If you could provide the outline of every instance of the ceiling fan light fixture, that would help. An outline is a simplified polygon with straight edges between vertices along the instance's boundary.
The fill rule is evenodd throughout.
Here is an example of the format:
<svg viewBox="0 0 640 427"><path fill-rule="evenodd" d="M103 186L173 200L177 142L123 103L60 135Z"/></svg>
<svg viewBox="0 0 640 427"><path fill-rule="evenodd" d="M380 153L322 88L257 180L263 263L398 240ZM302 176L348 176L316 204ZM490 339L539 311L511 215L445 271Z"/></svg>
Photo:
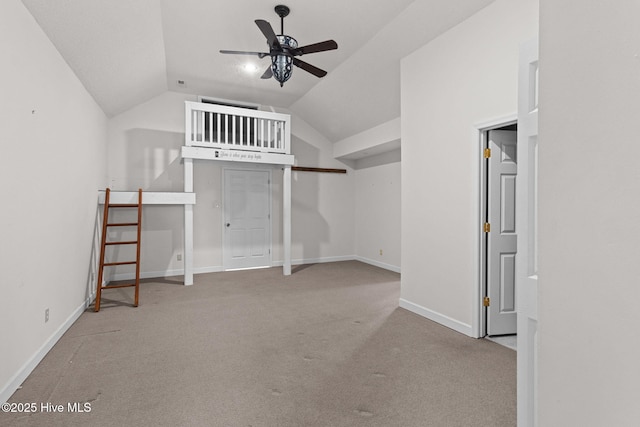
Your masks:
<svg viewBox="0 0 640 427"><path fill-rule="evenodd" d="M279 82L281 87L290 78L292 74L293 68L292 66L293 62L291 57L286 55L278 55L272 57L272 67L273 77Z"/></svg>
<svg viewBox="0 0 640 427"><path fill-rule="evenodd" d="M289 51L290 49L294 49L298 47L297 41L292 37L285 35L276 35L277 39L281 46L282 54L275 55L271 56L272 62L271 66L274 78L279 82L281 87L282 87L285 82L290 79L293 71L293 58Z"/></svg>

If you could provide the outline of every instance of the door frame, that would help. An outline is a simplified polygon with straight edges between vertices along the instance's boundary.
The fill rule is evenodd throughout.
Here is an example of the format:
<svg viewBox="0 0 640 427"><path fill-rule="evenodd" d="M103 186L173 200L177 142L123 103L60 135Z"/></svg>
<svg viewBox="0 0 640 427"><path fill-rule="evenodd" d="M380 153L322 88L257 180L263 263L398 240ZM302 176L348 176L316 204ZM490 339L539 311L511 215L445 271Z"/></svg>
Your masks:
<svg viewBox="0 0 640 427"><path fill-rule="evenodd" d="M487 243L487 237L483 230L487 208L487 168L483 153L488 143L488 131L493 130L518 123L517 112L481 122L475 124L473 130L473 142L476 154L476 160L475 164L477 171L478 191L476 217L474 221L473 228L476 232L475 258L477 262L477 282L474 293L472 315L472 333L474 338L483 338L486 334L486 309L483 305L483 300L486 295L487 287L486 253Z"/></svg>
<svg viewBox="0 0 640 427"><path fill-rule="evenodd" d="M222 185L221 189L222 209L221 222L220 222L222 242L222 270L226 271L225 261L226 239L225 235L226 229L226 187L227 183L225 178L226 174L226 171L237 171L246 172L255 171L268 173L269 208L269 251L270 255L269 260L269 265L262 267L251 267L254 268L268 268L274 266L273 259L273 175L273 168L265 168L263 164L252 167L249 164L240 164L237 166L223 166L221 169L221 181Z"/></svg>

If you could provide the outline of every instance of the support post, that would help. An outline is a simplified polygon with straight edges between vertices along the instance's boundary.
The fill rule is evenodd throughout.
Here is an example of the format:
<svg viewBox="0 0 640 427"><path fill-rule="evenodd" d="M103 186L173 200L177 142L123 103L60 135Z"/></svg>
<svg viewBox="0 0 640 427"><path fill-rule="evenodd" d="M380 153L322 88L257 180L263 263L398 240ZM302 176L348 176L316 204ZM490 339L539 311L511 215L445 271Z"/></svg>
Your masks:
<svg viewBox="0 0 640 427"><path fill-rule="evenodd" d="M286 276L291 275L291 165L285 165L283 171L284 171L283 178L283 245L284 251L283 274Z"/></svg>
<svg viewBox="0 0 640 427"><path fill-rule="evenodd" d="M193 204L184 204L184 254L183 258L184 268L184 285L193 285ZM184 193L193 193L193 159L184 158Z"/></svg>

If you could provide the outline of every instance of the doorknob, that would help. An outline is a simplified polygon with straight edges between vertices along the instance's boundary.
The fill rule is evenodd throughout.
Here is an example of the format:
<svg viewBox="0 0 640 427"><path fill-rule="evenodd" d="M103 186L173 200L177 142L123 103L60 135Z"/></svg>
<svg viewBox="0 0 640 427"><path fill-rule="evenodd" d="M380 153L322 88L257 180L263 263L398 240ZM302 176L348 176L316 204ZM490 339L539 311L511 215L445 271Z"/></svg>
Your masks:
<svg viewBox="0 0 640 427"><path fill-rule="evenodd" d="M226 227L230 227L230 223L226 223Z"/></svg>

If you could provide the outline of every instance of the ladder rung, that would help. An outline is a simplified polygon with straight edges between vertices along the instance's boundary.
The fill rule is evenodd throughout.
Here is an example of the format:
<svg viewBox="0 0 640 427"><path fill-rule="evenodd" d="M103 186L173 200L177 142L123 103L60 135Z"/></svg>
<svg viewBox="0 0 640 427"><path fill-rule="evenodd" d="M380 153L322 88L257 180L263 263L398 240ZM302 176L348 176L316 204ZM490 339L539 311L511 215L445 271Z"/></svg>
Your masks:
<svg viewBox="0 0 640 427"><path fill-rule="evenodd" d="M137 244L137 241L121 241L117 242L115 241L113 242L105 242L105 245L124 245L133 244Z"/></svg>
<svg viewBox="0 0 640 427"><path fill-rule="evenodd" d="M107 224L108 227L115 226L137 226L138 224L137 222L134 222L130 223L111 223Z"/></svg>
<svg viewBox="0 0 640 427"><path fill-rule="evenodd" d="M137 285L134 283L132 284L120 284L103 286L100 288L105 289L111 289L129 287L133 287Z"/></svg>
<svg viewBox="0 0 640 427"><path fill-rule="evenodd" d="M135 264L138 262L136 261L127 261L125 262L118 262L106 263L102 264L105 266L109 266L126 265L130 265Z"/></svg>
<svg viewBox="0 0 640 427"><path fill-rule="evenodd" d="M138 204L108 204L109 208L137 208L138 206Z"/></svg>

